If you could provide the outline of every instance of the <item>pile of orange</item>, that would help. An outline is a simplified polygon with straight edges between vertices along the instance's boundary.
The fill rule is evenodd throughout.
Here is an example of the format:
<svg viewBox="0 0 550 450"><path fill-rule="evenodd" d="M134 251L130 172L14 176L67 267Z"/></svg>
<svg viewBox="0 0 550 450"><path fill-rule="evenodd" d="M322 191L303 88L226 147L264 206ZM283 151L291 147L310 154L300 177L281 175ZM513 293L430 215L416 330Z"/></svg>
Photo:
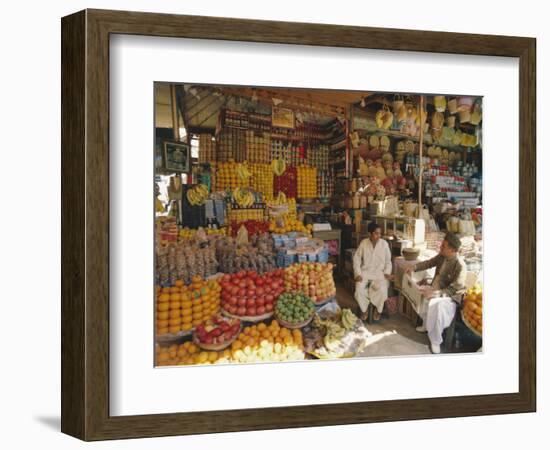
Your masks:
<svg viewBox="0 0 550 450"><path fill-rule="evenodd" d="M195 327L219 312L220 308L220 301L221 287L217 281L213 280L207 281L198 276L194 276L190 285L186 285L179 279L173 287L156 288L156 335L174 334L184 331L190 331Z"/></svg>
<svg viewBox="0 0 550 450"><path fill-rule="evenodd" d="M190 340L181 344L173 344L169 346L157 346L156 349L155 361L157 366L180 365L211 364L221 362L229 362L231 354L229 349L222 351L203 351Z"/></svg>
<svg viewBox="0 0 550 450"><path fill-rule="evenodd" d="M482 333L482 288L479 286L475 286L469 289L468 289L464 297L463 314L465 319L477 332Z"/></svg>

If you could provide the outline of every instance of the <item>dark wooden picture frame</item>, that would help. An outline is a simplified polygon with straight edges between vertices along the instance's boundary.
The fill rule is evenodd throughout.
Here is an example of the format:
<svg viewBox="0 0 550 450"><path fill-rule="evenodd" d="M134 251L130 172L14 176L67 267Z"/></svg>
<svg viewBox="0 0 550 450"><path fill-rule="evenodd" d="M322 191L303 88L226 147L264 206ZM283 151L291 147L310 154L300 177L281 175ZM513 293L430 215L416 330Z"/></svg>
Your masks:
<svg viewBox="0 0 550 450"><path fill-rule="evenodd" d="M190 154L191 150L189 145L184 143L173 142L167 141L163 141L163 155L164 169L168 171L183 173L190 171L190 162L191 156ZM169 148L178 148L183 149L186 153L186 160L183 167L179 167L173 164L170 158Z"/></svg>
<svg viewBox="0 0 550 450"><path fill-rule="evenodd" d="M98 10L87 10L62 18L62 412L61 428L63 432L85 440L94 440L254 430L526 412L535 411L536 401L536 40L531 38L280 22ZM113 34L124 34L357 48L512 57L519 58L519 166L521 183L519 189L519 234L522 244L519 250L519 371L519 391L515 393L282 407L271 408L114 417L109 415L109 37Z"/></svg>

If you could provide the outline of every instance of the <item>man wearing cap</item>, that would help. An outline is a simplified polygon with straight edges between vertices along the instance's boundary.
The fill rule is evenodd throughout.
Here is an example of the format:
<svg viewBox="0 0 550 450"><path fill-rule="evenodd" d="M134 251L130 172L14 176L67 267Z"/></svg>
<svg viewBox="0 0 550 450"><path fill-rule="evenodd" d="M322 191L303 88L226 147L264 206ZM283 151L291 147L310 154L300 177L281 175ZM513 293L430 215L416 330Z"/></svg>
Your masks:
<svg viewBox="0 0 550 450"><path fill-rule="evenodd" d="M409 267L405 272L410 273L436 267L435 275L430 286L426 286L424 292L424 299L420 308L420 316L424 323L417 328L417 332L427 332L430 340L431 351L435 354L440 353L440 346L443 339L441 334L451 323L455 315L457 304L461 303L462 295L465 291L465 284L467 271L465 263L458 255L461 243L459 238L455 234L448 232L441 245L439 254L432 258Z"/></svg>

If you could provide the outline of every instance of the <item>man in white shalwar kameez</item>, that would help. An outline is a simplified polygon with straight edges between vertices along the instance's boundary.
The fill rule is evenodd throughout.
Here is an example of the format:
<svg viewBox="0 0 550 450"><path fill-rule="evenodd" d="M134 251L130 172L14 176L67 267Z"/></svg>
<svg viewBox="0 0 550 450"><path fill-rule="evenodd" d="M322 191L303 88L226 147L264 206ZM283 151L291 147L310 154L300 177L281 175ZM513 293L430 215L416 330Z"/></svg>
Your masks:
<svg viewBox="0 0 550 450"><path fill-rule="evenodd" d="M379 225L373 222L368 225L369 237L361 242L354 255L353 260L353 266L355 281L355 298L362 312L362 319L365 319L369 304L372 303L375 308L374 315L375 320L379 319L388 295L389 281L392 277L391 251L387 242L381 238L381 230Z"/></svg>
<svg viewBox="0 0 550 450"><path fill-rule="evenodd" d="M441 334L451 323L455 315L457 307L461 302L464 291L467 272L465 262L457 255L461 244L460 239L452 233L448 233L441 245L439 254L431 259L419 263L407 269L408 274L414 271L425 270L432 267L436 267L435 275L430 286L423 287L425 298L421 305L419 314L423 321L422 325L416 328L420 332L427 332L430 341L431 351L436 354L440 353L440 345L443 339Z"/></svg>

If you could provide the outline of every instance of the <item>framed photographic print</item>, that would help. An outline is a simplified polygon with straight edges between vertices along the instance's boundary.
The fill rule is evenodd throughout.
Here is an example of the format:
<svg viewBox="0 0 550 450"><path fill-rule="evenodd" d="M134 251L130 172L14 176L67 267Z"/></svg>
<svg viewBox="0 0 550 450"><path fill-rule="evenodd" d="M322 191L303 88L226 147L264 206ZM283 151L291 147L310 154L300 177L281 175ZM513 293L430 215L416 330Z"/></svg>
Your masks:
<svg viewBox="0 0 550 450"><path fill-rule="evenodd" d="M182 173L189 172L189 161L190 157L189 152L190 152L189 145L185 144L165 141L163 144L164 152L164 167L165 171Z"/></svg>
<svg viewBox="0 0 550 450"><path fill-rule="evenodd" d="M536 212L535 39L529 38L96 10L87 10L62 18L62 431L85 440L113 439L496 414L535 411L536 405ZM358 389L356 380L371 379L368 389Z"/></svg>

